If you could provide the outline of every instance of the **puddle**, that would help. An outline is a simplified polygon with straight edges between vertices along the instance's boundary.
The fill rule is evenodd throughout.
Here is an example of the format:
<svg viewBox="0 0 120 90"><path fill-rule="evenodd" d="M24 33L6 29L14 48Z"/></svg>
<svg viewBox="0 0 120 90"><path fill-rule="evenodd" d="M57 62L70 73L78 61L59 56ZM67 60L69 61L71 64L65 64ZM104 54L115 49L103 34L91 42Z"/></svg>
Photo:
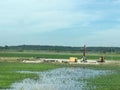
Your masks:
<svg viewBox="0 0 120 90"><path fill-rule="evenodd" d="M21 82L15 83L10 87L13 88L8 90L83 90L85 85L86 85L86 83L85 79L89 78L91 78L89 77L94 78L94 76L98 75L102 75L107 73L108 72L110 71L96 70L87 69L79 68L58 68L60 69L56 69L45 72L29 72L23 71L20 73L37 73L39 75L39 79L38 80L26 79Z"/></svg>

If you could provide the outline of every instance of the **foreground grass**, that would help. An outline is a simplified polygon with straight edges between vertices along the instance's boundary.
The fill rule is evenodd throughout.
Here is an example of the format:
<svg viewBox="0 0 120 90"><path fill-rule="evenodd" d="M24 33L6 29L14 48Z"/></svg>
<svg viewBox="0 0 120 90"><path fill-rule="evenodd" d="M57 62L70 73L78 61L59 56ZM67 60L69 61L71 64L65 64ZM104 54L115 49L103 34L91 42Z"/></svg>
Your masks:
<svg viewBox="0 0 120 90"><path fill-rule="evenodd" d="M20 81L26 78L30 78L33 79L37 78L37 75L33 74L17 73L15 72L9 72L3 71L5 72L0 72L0 89L3 89L8 88L12 85L11 84L17 81Z"/></svg>
<svg viewBox="0 0 120 90"><path fill-rule="evenodd" d="M62 67L59 65L53 64L55 65L51 64L30 64L16 63L2 63L4 62L0 63L0 89L1 89L9 88L10 87L12 83L20 81L26 78L37 79L38 77L38 75L36 74L28 73L30 74L24 73L20 73L15 71L43 71L52 69Z"/></svg>
<svg viewBox="0 0 120 90"><path fill-rule="evenodd" d="M102 70L112 70L116 73L106 74L108 75L103 75L87 79L86 82L87 80L87 86L86 84L87 89L85 90L120 90L120 64L108 64L92 65L77 65L61 64L49 64L51 63L47 64L46 63L36 64L32 64L16 63L8 63L3 62L1 63L0 64L0 89L10 88L8 87L10 87L12 83L20 81L26 78L36 79L39 77L35 74L31 74L19 73L15 71L43 71L57 68L64 67L77 67L93 69Z"/></svg>
<svg viewBox="0 0 120 90"><path fill-rule="evenodd" d="M88 86L89 89L87 90L120 90L120 73L116 73L116 74L107 75L103 75L102 77L102 75L97 77L94 79L89 79L88 83L89 81Z"/></svg>
<svg viewBox="0 0 120 90"><path fill-rule="evenodd" d="M103 75L96 76L95 78L91 78L87 80L87 87L86 85L87 89L85 90L120 90L120 65L112 64L114 65L104 65L96 67L96 66L93 67L101 70L113 70L114 72L115 73L111 72L111 74Z"/></svg>

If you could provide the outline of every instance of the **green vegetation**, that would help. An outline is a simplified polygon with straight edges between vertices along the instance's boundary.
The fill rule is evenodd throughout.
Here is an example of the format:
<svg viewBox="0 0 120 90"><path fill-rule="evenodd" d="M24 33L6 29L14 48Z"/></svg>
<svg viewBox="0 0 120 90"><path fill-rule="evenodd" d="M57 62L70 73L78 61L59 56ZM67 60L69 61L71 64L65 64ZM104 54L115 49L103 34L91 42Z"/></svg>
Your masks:
<svg viewBox="0 0 120 90"><path fill-rule="evenodd" d="M88 82L90 82L88 84L88 88L92 88L88 90L120 90L120 78L119 80L120 76L120 73L115 73L117 74L106 75L102 76L102 75L97 77L94 79L91 78ZM93 88L94 87L96 88Z"/></svg>
<svg viewBox="0 0 120 90"><path fill-rule="evenodd" d="M70 52L67 49L70 49L70 47L66 49L65 52L55 49L55 51L51 51L53 49L52 47L50 51L49 50L45 51L37 51L38 49L37 47L36 51L30 50L29 51L24 48L29 48L27 47L21 47L18 49L11 47L13 49L8 49L11 48L7 46L5 47L1 47L0 50L1 50L0 55L0 89L2 89L9 88L12 83L20 81L26 78L37 79L38 77L36 74L20 73L16 71L43 71L52 69L62 67L78 67L95 69L106 70L113 70L117 73L113 73L109 75L104 75L98 76L94 78L87 79L87 86L89 89L87 90L120 90L120 64L109 64L91 65L78 65L60 64L50 64L45 63L37 64L30 64L20 63L18 59L23 58L28 58L26 59L33 58L56 58L65 59L69 59L69 57L78 57L79 59L82 58L83 54L82 48L80 52L78 52L74 50L72 51L73 47ZM88 60L91 59L98 60L101 55L103 55L105 58L105 60L120 60L120 55L119 50L117 51L115 47L114 49L118 52L114 53L116 52L111 53L110 50L111 52L110 48L107 48L109 52L102 52L102 51L95 53L93 49L93 51L88 51L86 55ZM99 50L95 48L95 51ZM11 61L15 61L11 63L10 63ZM49 46L48 50L50 48ZM63 46L62 50L64 48ZM86 49L89 50L89 49L90 48ZM58 48L57 46L56 48ZM101 49L100 47L99 49ZM4 59L5 57L5 61ZM21 49L22 48L24 49Z"/></svg>
<svg viewBox="0 0 120 90"><path fill-rule="evenodd" d="M83 47L77 47L63 46L55 46L41 45L43 46L39 45L24 45L14 46L10 46L4 45L6 46L0 46L0 51L5 51L5 50L9 51L7 50L12 51L17 51L21 52L26 51L32 51L30 50L37 51L47 51L62 52L70 52L74 53L75 52L80 52L78 53L82 52L81 53L83 52ZM111 52L120 54L120 47L87 47L87 52L92 53L111 53Z"/></svg>
<svg viewBox="0 0 120 90"><path fill-rule="evenodd" d="M119 65L113 64L111 65L107 65L95 66L91 68L97 69L104 70L102 69L106 70L113 70L114 72L114 73L111 71L111 74L103 75L96 76L95 78L91 78L87 80L87 87L86 85L87 89L85 90L120 90L120 63Z"/></svg>
<svg viewBox="0 0 120 90"><path fill-rule="evenodd" d="M33 64L17 63L13 63L1 62L0 65L0 89L2 89L9 88L12 83L20 81L26 78L36 79L35 80L39 77L35 74L30 73L32 74L30 74L20 73L16 71L43 71L52 69L56 68L65 67L77 67L93 69L106 70L112 70L116 73L112 73L107 75L103 75L92 78L87 79L86 82L87 80L87 86L85 87L88 87L88 90L120 90L120 64L108 64L92 65L78 65L72 64L74 65L64 64L52 64L48 63L50 64L45 63L37 64ZM92 87L96 87L95 89Z"/></svg>
<svg viewBox="0 0 120 90"><path fill-rule="evenodd" d="M68 53L58 52L60 53L52 52L0 52L0 57L17 57L21 58L22 57L29 58L33 57L34 58L55 58L60 59L58 58L63 59L69 59L69 57L72 57L70 56L75 57L79 57L77 58L81 59L83 55L82 53ZM104 55L105 59L108 60L120 60L120 54L111 54L113 55L109 54L103 54L95 53L97 54L87 53L87 59L90 60L88 59L98 60L101 55Z"/></svg>
<svg viewBox="0 0 120 90"><path fill-rule="evenodd" d="M31 64L17 63L2 63L4 62L0 63L0 89L2 89L9 88L11 84L15 82L20 81L26 78L36 79L38 78L37 74L36 74L28 73L30 74L26 73L20 73L16 71L43 71L52 69L61 67L61 65L59 65L53 64L55 65L51 64Z"/></svg>
<svg viewBox="0 0 120 90"><path fill-rule="evenodd" d="M17 73L17 72L10 71L12 72L8 71L0 71L0 89L9 88L11 84L17 81L24 80L22 79L29 78L35 78L38 76L34 74Z"/></svg>

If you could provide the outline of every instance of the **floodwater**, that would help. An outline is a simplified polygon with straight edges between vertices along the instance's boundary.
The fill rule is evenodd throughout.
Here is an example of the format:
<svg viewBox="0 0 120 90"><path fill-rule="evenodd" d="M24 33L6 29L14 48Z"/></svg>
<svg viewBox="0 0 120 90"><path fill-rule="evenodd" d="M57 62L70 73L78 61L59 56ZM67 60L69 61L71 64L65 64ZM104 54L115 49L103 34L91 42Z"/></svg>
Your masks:
<svg viewBox="0 0 120 90"><path fill-rule="evenodd" d="M30 72L24 71L20 73L37 73L39 75L39 79L38 80L26 79L21 82L15 83L10 87L12 88L8 90L84 90L84 88L86 84L86 83L85 79L89 78L93 78L98 75L102 75L108 73L106 72L110 72L108 71L87 69L81 68L58 68L60 69L56 69L44 72Z"/></svg>

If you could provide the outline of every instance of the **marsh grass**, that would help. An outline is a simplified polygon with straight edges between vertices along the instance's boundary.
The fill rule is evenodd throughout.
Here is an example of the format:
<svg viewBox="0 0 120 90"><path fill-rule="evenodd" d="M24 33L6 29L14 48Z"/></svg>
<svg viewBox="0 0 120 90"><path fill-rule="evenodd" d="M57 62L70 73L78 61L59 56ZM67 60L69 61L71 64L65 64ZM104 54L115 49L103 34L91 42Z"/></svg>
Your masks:
<svg viewBox="0 0 120 90"><path fill-rule="evenodd" d="M8 87L10 87L12 83L21 81L22 80L28 78L34 79L38 79L38 75L37 74L29 73L30 74L26 73L20 73L16 71L43 71L52 69L62 67L59 65L53 64L55 65L51 64L31 64L17 63L6 63L2 62L1 64L0 62L0 89L10 88Z"/></svg>
<svg viewBox="0 0 120 90"><path fill-rule="evenodd" d="M6 72L0 72L0 89L7 88L8 88L12 85L11 84L17 81L20 81L26 78L37 79L38 76L35 74L30 74L22 73L24 74L13 72L8 72L4 71Z"/></svg>
<svg viewBox="0 0 120 90"><path fill-rule="evenodd" d="M74 65L64 64L51 64L49 63L33 64L17 63L0 62L0 89L5 89L10 87L12 83L21 81L26 78L36 79L34 80L38 79L38 75L37 74L29 73L30 74L26 73L20 73L16 71L44 71L57 68L64 67L75 67L73 68L77 67L93 69L102 70L111 70L115 72L111 72L111 74L102 75L91 78L90 78L83 81L87 81L86 90L120 90L120 64L112 63L114 64L108 64L92 65L80 65L72 64ZM82 80L81 78L80 80Z"/></svg>
<svg viewBox="0 0 120 90"><path fill-rule="evenodd" d="M87 86L89 89L87 90L120 90L120 82L119 77L120 79L120 74L116 73L118 74L104 75L102 77L102 75L95 78L94 79L90 78L88 81Z"/></svg>
<svg viewBox="0 0 120 90"><path fill-rule="evenodd" d="M87 89L85 90L120 90L120 66L118 65L112 64L114 65L106 65L98 66L97 69L108 70L112 70L110 74L102 75L97 76L93 78L89 78L87 81L87 87L86 85ZM96 67L91 67L93 68L97 67L95 66ZM113 71L115 72L112 72Z"/></svg>

